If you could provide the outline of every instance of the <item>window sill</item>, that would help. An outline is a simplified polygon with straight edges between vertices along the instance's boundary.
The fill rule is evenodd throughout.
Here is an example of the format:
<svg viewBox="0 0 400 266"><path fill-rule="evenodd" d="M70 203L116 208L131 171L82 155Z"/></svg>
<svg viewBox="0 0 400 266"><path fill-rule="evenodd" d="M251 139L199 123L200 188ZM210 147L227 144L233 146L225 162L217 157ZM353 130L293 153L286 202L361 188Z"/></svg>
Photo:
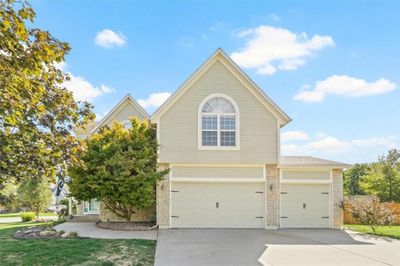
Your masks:
<svg viewBox="0 0 400 266"><path fill-rule="evenodd" d="M212 151L217 150L223 151L236 150L240 150L240 147L238 146L225 146L227 147L221 146L200 146L199 145L198 150L214 150Z"/></svg>

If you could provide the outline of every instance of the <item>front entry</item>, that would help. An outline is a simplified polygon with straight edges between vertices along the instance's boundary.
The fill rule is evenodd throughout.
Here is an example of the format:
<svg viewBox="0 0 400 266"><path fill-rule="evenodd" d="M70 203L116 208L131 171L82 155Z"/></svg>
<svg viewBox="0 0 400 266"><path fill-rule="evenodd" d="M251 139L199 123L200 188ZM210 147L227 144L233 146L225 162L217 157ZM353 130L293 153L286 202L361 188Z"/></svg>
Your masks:
<svg viewBox="0 0 400 266"><path fill-rule="evenodd" d="M264 182L181 182L172 182L171 195L171 228L264 228L264 210Z"/></svg>
<svg viewBox="0 0 400 266"><path fill-rule="evenodd" d="M330 200L330 184L281 184L281 193L280 228L330 228L330 210L329 206Z"/></svg>

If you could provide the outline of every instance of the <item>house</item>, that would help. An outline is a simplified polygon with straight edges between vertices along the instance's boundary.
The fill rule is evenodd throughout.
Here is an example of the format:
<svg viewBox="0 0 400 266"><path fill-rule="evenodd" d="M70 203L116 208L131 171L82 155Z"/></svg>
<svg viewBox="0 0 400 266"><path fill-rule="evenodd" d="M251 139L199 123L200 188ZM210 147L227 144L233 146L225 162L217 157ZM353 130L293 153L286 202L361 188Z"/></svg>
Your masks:
<svg viewBox="0 0 400 266"><path fill-rule="evenodd" d="M156 206L137 212L132 219L138 221L149 220L156 213L157 222L160 228L340 228L342 224L342 209L341 205L343 192L342 170L349 166L343 163L305 156L280 156L280 129L291 121L290 117L282 110L219 48L197 69L155 113L149 116L131 96L127 96L105 117L97 124L85 131L76 132L78 136L84 137L95 132L103 125L109 124L115 120L126 122L132 116L150 120L157 128L157 139L160 144L158 164L160 168L170 168L170 173L157 185L157 199ZM80 213L100 213L100 219L117 220L114 216L100 204L100 212L95 202L88 202Z"/></svg>

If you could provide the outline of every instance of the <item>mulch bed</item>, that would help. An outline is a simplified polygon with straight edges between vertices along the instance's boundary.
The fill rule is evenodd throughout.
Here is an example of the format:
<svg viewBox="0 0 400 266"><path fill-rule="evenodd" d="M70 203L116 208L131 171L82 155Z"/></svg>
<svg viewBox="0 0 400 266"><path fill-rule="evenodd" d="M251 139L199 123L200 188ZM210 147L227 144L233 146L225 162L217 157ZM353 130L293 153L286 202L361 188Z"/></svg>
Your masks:
<svg viewBox="0 0 400 266"><path fill-rule="evenodd" d="M100 221L96 223L96 226L105 229L113 230L126 231L142 231L157 230L157 228L154 223L148 222L120 222L114 221L116 222L104 221Z"/></svg>

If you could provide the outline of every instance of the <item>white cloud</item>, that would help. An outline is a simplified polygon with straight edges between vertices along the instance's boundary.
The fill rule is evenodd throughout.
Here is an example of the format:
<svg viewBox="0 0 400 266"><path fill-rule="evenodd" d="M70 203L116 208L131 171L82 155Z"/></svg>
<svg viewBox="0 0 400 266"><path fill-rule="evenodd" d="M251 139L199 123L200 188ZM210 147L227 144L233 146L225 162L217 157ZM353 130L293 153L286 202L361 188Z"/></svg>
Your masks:
<svg viewBox="0 0 400 266"><path fill-rule="evenodd" d="M66 66L67 68L67 63L64 61L60 61L62 62L56 62L53 64L56 69L61 70L65 70Z"/></svg>
<svg viewBox="0 0 400 266"><path fill-rule="evenodd" d="M147 99L139 99L138 102L143 108L147 108L152 107L158 108L160 106L169 98L171 94L168 92L162 92L158 93L154 93L150 95Z"/></svg>
<svg viewBox="0 0 400 266"><path fill-rule="evenodd" d="M319 150L328 151L332 153L340 153L348 151L351 148L351 144L345 141L338 140L337 138L331 137L327 137L320 140L318 140L311 142L306 145L306 148L310 150L319 151Z"/></svg>
<svg viewBox="0 0 400 266"><path fill-rule="evenodd" d="M87 101L91 102L95 98L101 95L111 93L115 91L110 87L103 84L98 87L93 85L83 77L73 75L72 73L68 73L70 77L70 80L62 84L65 87L72 92L76 101Z"/></svg>
<svg viewBox="0 0 400 266"><path fill-rule="evenodd" d="M109 29L105 29L99 32L98 32L95 38L95 44L102 47L110 48L116 46L123 46L126 42L125 38L121 32L117 33Z"/></svg>
<svg viewBox="0 0 400 266"><path fill-rule="evenodd" d="M306 155L317 156L329 159L335 159L339 161L350 162L348 163L358 162L373 161L377 159L379 155L381 155L393 148L400 148L400 138L397 136L390 135L383 137L377 137L347 140L341 140L332 136L322 135L317 134L316 138L296 144L283 142L281 149L282 155Z"/></svg>
<svg viewBox="0 0 400 266"><path fill-rule="evenodd" d="M321 102L324 100L325 96L329 94L340 95L347 97L357 97L374 95L387 93L396 89L396 84L386 79L382 78L373 82L368 82L362 79L351 77L344 75L334 75L329 77L324 80L315 82L315 87L311 90L307 88L300 90L292 99L301 101L310 102Z"/></svg>
<svg viewBox="0 0 400 266"><path fill-rule="evenodd" d="M95 98L99 96L104 94L113 93L114 91L112 88L106 85L102 84L98 87L93 85L88 81L84 77L76 76L70 72L66 72L67 63L63 61L58 63L54 63L54 66L58 69L64 71L64 73L69 74L70 80L65 82L60 85L66 88L72 92L75 100L78 101L86 101L91 102Z"/></svg>
<svg viewBox="0 0 400 266"><path fill-rule="evenodd" d="M309 91L305 90L303 91L299 91L293 98L294 100L306 102L321 102L324 100L325 94L321 92L315 91Z"/></svg>
<svg viewBox="0 0 400 266"><path fill-rule="evenodd" d="M287 142L293 140L305 140L309 139L309 136L305 133L301 131L286 131L288 132L284 132L281 134L281 138L282 142Z"/></svg>
<svg viewBox="0 0 400 266"><path fill-rule="evenodd" d="M399 142L400 140L397 136L390 135L386 137L372 138L357 139L350 142L355 146L360 147L376 147L380 146L385 147L388 149L395 148L400 144Z"/></svg>
<svg viewBox="0 0 400 266"><path fill-rule="evenodd" d="M300 66L305 64L306 58L311 56L317 51L329 46L333 46L334 42L330 36L323 36L315 35L310 38L308 38L306 33L296 34L286 29L270 26L262 25L255 28L247 29L236 32L236 36L240 38L247 38L247 41L242 49L231 54L232 59L241 66L245 68L255 68L258 73L264 75L270 75L274 73L278 70L296 70Z"/></svg>
<svg viewBox="0 0 400 266"><path fill-rule="evenodd" d="M273 14L269 14L269 16L272 20L276 21L280 21L281 19L278 15L271 13Z"/></svg>

